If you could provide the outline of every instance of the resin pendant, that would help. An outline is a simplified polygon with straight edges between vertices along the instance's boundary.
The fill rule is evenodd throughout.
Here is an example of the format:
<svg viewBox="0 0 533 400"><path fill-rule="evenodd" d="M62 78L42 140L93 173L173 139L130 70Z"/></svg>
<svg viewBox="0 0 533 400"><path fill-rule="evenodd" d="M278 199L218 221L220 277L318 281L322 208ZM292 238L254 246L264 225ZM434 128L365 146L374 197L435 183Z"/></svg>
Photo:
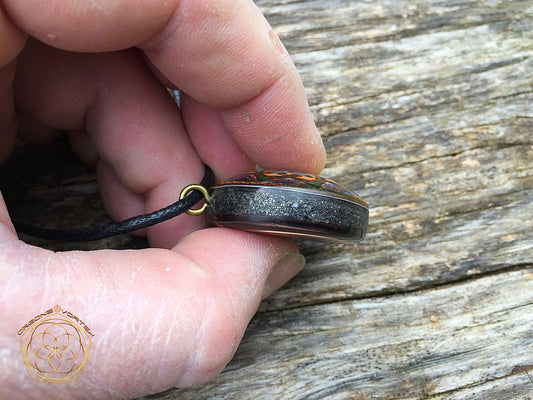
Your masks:
<svg viewBox="0 0 533 400"><path fill-rule="evenodd" d="M349 191L331 180L303 173L284 171L260 171L222 182L209 188L209 205L207 209L212 225L262 233L319 240L334 240L347 242L363 240L367 229L369 212L367 203L358 195Z"/></svg>

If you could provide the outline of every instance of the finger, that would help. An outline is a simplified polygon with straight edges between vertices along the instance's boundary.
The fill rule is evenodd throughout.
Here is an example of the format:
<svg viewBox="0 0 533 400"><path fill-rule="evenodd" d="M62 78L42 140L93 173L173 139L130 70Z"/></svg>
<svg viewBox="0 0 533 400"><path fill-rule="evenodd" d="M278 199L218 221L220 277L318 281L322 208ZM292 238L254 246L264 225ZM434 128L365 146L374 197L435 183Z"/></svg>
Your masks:
<svg viewBox="0 0 533 400"><path fill-rule="evenodd" d="M4 0L4 5L15 22L33 36L50 45L74 51L99 51L120 49L131 46L137 46L143 49L153 65L166 79L201 103L218 109L226 131L254 163L267 167L294 169L318 173L324 165L325 152L311 116L304 91L296 70L287 53L267 22L251 0L231 0L207 1L185 0L170 2L131 2L126 0L110 2L93 2L36 0L32 1Z"/></svg>
<svg viewBox="0 0 533 400"><path fill-rule="evenodd" d="M244 171L251 171L255 170L255 164L228 133L218 112L215 108L203 104L197 101L183 93L180 93L180 105L185 125L191 141L199 155L204 160L208 160L209 166L217 173L217 177L222 180L230 178Z"/></svg>
<svg viewBox="0 0 533 400"><path fill-rule="evenodd" d="M91 138L84 129L78 129L76 130L71 130L68 134L68 138L72 149L78 156L82 161L91 166L94 166L98 163L99 159L98 153L93 143Z"/></svg>
<svg viewBox="0 0 533 400"><path fill-rule="evenodd" d="M179 0L163 2L153 1L148 2L124 0L110 1L105 0L88 2L73 0L31 0L27 1L13 0L2 0L1 5L17 26L30 35L51 46L67 50L86 52L97 52L118 50L128 48L149 38L164 26L169 17L178 4Z"/></svg>
<svg viewBox="0 0 533 400"><path fill-rule="evenodd" d="M71 135L71 141L80 154L90 162L98 156L97 166L100 190L108 212L116 219L123 219L156 210L175 202L179 196L179 191L186 185L200 181L203 171L203 166L185 133L177 107L168 93L153 77L136 50L102 54L78 54L61 51L33 41L27 44L19 59L16 82L16 100L19 107L26 113L45 125L53 128L74 131ZM170 248L177 243L181 237L192 231L204 226L204 219L183 215L148 229L151 245ZM87 139L92 144L86 147Z"/></svg>
<svg viewBox="0 0 533 400"><path fill-rule="evenodd" d="M218 109L222 123L226 131L253 162L267 168L284 168L318 172L322 169L325 157L322 143L312 120L304 90L295 67L283 46L255 5L249 0L225 0L214 3L207 1L182 1L162 31L140 46L162 74L188 95L201 103ZM191 136L197 133L189 131Z"/></svg>
<svg viewBox="0 0 533 400"><path fill-rule="evenodd" d="M4 12L0 3L0 163L5 160L12 150L15 143L16 131L16 126L13 96L13 80L16 64L15 58L21 50L26 39L26 35L12 24L12 23Z"/></svg>
<svg viewBox="0 0 533 400"><path fill-rule="evenodd" d="M0 360L0 368L5 383L0 389L2 398L97 398L132 398L178 386L196 385L212 378L220 372L233 355L247 325L259 304L265 280L277 262L298 251L290 241L273 237L266 239L260 235L218 228L196 231L171 251L158 249L135 251L109 251L54 253L24 245L12 246L9 259L0 251L0 298L10 298L11 302L0 301L4 322L0 327L0 333L5 355ZM22 362L14 362L21 356L16 332L32 317L56 304L80 317L94 335L87 364L79 379L68 385L46 385L33 381L28 375Z"/></svg>
<svg viewBox="0 0 533 400"><path fill-rule="evenodd" d="M36 144L43 144L48 143L59 137L62 132L60 129L50 127L43 124L35 119L31 116L23 112L19 107L17 111L18 131L18 135L24 142Z"/></svg>
<svg viewBox="0 0 533 400"><path fill-rule="evenodd" d="M117 216L116 220L122 220L128 218L127 216L134 216L146 213L144 195L133 192L126 187L117 175L112 165L101 158L97 164L97 178L102 200L110 211L111 215ZM145 235L147 230L135 231L136 234ZM128 201L121 200L128 199Z"/></svg>
<svg viewBox="0 0 533 400"><path fill-rule="evenodd" d="M4 66L14 60L23 47L27 37L25 33L24 33L17 27L15 25L4 11L2 4L0 4L0 66Z"/></svg>

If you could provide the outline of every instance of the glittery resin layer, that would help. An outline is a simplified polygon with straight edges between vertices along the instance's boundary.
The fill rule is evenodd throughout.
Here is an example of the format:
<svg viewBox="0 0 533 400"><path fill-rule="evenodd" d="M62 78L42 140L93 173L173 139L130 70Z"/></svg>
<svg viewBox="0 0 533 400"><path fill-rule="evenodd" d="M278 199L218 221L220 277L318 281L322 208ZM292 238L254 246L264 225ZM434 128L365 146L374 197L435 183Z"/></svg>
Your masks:
<svg viewBox="0 0 533 400"><path fill-rule="evenodd" d="M323 240L357 241L364 238L368 223L368 208L361 204L362 200L356 194L352 202L348 196L329 193L323 190L309 190L301 188L247 184L230 183L212 187L210 191L210 205L208 213L213 225L250 231Z"/></svg>

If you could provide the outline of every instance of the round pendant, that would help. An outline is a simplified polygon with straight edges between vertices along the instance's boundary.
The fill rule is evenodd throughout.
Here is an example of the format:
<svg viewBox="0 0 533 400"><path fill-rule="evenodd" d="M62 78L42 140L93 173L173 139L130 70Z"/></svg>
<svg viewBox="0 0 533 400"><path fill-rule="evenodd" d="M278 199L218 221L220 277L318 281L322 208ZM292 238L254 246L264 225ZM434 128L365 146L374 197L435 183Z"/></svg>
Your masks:
<svg viewBox="0 0 533 400"><path fill-rule="evenodd" d="M356 241L363 239L367 229L369 212L367 203L360 197L332 181L321 177L297 172L281 171L261 171L241 176L212 186L209 190L209 203L208 211L212 225L262 233L321 240Z"/></svg>

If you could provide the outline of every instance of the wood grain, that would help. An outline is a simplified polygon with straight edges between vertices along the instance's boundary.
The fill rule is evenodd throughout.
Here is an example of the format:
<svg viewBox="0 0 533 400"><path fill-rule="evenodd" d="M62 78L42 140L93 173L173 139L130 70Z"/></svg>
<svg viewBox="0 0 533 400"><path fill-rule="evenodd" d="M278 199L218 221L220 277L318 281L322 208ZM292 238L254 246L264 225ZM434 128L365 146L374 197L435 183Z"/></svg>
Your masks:
<svg viewBox="0 0 533 400"><path fill-rule="evenodd" d="M496 0L261 0L257 3L285 44L302 75L311 107L330 156L324 175L356 190L371 205L371 223L366 240L355 246L299 242L309 264L299 276L262 304L233 360L219 378L204 387L164 392L144 399L533 399L533 2ZM97 199L93 172L70 159L56 159L67 144L59 142L45 150L24 149L4 167L1 181L13 215L40 222L65 220L61 210L68 209L69 220L86 224L108 220ZM144 246L142 240L119 238L84 246L88 248ZM32 199L46 199L50 208L32 211ZM89 213L79 213L79 202L84 200ZM35 176L35 167L51 172ZM70 249L70 244L58 244L55 249Z"/></svg>
<svg viewBox="0 0 533 400"><path fill-rule="evenodd" d="M331 399L418 398L438 394L448 396L460 387L468 387L469 395L482 390L484 384L493 383L490 392L501 389L493 381L503 379L516 391L523 385L520 393L531 393L531 351L533 340L531 327L533 280L533 270L519 269L422 291L304 307L260 314L251 325L247 336L233 362L215 383L199 389L168 394L164 399L194 399L198 398Z"/></svg>

